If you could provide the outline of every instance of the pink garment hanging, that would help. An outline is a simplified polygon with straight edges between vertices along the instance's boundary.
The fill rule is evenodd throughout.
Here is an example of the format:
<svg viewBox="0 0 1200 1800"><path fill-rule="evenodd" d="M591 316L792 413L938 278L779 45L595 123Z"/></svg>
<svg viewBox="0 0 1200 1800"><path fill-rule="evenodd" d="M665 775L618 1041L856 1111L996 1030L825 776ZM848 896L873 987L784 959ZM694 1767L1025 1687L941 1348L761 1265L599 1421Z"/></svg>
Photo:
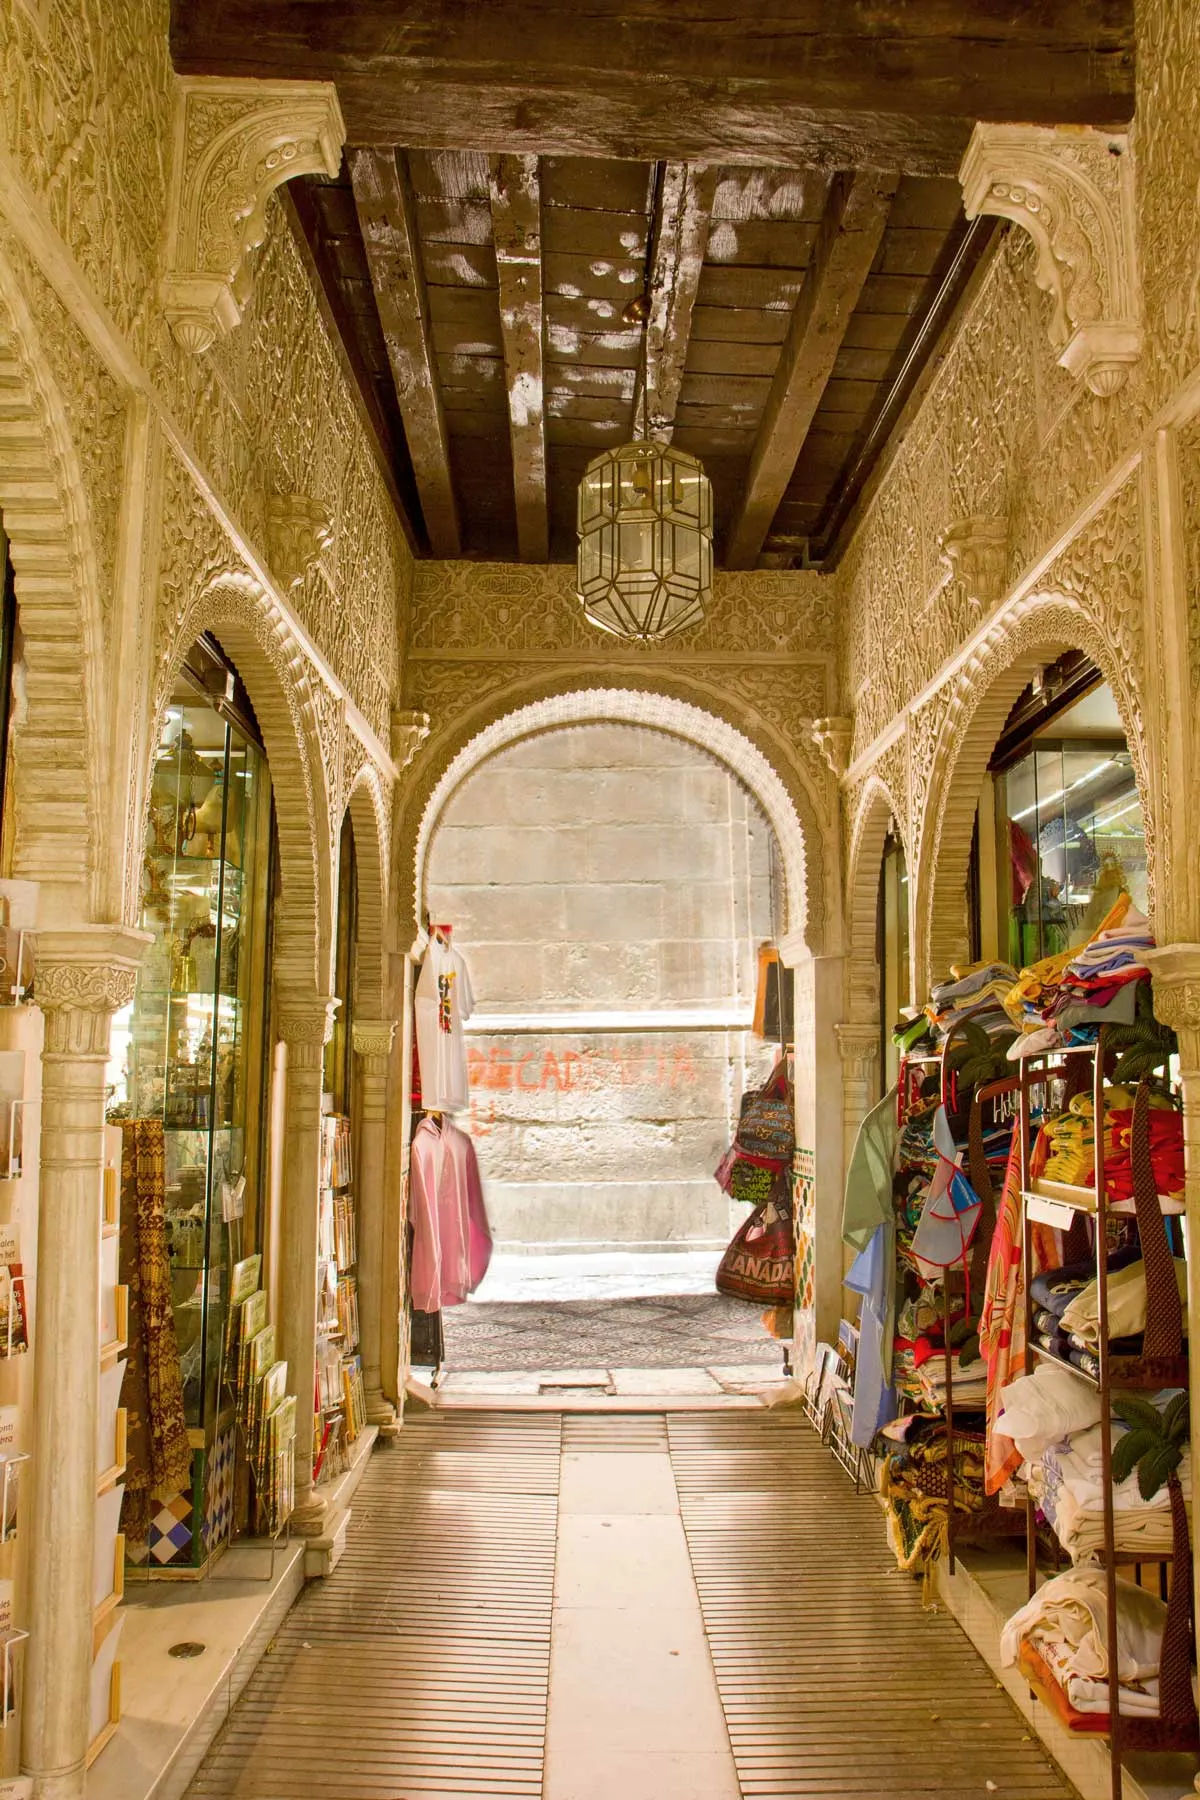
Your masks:
<svg viewBox="0 0 1200 1800"><path fill-rule="evenodd" d="M418 1126L412 1141L410 1167L410 1217L414 1232L410 1281L413 1307L424 1313L463 1303L482 1280L491 1259L492 1244L474 1147L468 1136L445 1118L440 1126L427 1116Z"/></svg>

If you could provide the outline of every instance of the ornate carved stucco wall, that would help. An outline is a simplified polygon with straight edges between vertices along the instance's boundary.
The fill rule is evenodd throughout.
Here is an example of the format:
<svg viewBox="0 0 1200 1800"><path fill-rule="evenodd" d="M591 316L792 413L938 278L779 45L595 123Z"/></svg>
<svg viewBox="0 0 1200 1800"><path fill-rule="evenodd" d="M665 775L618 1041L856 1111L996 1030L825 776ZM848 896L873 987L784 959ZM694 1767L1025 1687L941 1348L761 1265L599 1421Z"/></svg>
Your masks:
<svg viewBox="0 0 1200 1800"><path fill-rule="evenodd" d="M1160 939L1198 935L1200 897L1185 834L1198 797L1192 720L1200 673L1200 425L1200 101L1200 21L1183 0L1151 0L1139 5L1138 115L1127 144L1114 139L1107 176L1115 184L1134 158L1135 289L1141 296L1142 352L1118 393L1100 398L1058 364L1051 340L1051 297L1037 287L1035 245L1011 225L978 280L936 374L909 415L878 492L839 571L842 704L853 717L852 761L843 782L842 840L848 894L864 893L878 873L857 865L863 853L878 861L877 832L863 829L881 780L892 797L913 872L914 982L919 993L966 940L963 891L978 784L1005 713L1031 672L1068 645L1086 649L1111 680L1129 737L1146 811L1154 908ZM1002 550L986 580L971 582L944 548L963 524L983 519ZM873 1000L862 982L850 1005L868 1018ZM852 925L852 960L874 957Z"/></svg>
<svg viewBox="0 0 1200 1800"><path fill-rule="evenodd" d="M306 716L292 721L299 754L317 765L279 805L301 811L319 794L322 880L335 859L341 812L360 772L370 765L378 807L390 813L389 713L398 695L400 641L412 561L278 197L265 197L265 241L247 257L240 323L200 355L175 342L163 307L160 283L182 184L172 181L173 134L182 119L189 140L221 121L183 112L167 49L168 8L156 0L114 0L99 8L71 0L11 1L0 9L0 271L33 323L33 346L48 404L65 422L79 476L65 502L73 513L94 620L78 642L89 766L106 777L86 904L97 917L136 913L144 784L165 677L219 589L227 621L240 612L248 632L278 644ZM293 502L320 525L297 555ZM17 821L16 856L39 828L33 815ZM328 905L307 912L308 932L328 932Z"/></svg>

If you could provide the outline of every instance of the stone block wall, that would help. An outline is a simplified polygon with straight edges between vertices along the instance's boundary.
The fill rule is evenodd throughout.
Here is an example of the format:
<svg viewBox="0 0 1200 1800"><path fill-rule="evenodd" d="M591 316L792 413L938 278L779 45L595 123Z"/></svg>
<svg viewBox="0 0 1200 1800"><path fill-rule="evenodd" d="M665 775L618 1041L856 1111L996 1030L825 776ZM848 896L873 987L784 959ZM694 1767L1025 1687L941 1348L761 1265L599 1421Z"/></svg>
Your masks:
<svg viewBox="0 0 1200 1800"><path fill-rule="evenodd" d="M733 1127L742 1087L764 1064L763 1046L729 1020L750 1015L758 944L772 932L770 830L755 804L723 766L678 739L633 726L591 725L548 733L507 750L479 769L451 800L431 846L428 897L431 917L449 919L470 965L479 1013L470 1039L471 1117L497 1240L513 1248L712 1246L726 1241L737 1219L711 1176ZM692 1016L670 1029L655 1029L657 1015L682 1012ZM486 1029L501 1014L505 1029Z"/></svg>

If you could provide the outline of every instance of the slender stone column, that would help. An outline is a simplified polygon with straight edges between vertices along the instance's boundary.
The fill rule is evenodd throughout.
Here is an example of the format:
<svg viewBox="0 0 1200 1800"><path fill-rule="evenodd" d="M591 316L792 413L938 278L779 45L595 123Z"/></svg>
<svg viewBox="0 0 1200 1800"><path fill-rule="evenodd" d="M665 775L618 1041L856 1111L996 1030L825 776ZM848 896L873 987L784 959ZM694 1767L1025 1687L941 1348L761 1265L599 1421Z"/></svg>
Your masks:
<svg viewBox="0 0 1200 1800"><path fill-rule="evenodd" d="M1152 971L1155 1017L1175 1030L1179 1045L1180 1076L1184 1110L1185 1181L1188 1240L1188 1338L1193 1347L1200 1342L1200 1186L1200 944L1178 943L1145 954ZM1200 1482L1200 1382L1193 1376L1190 1386L1190 1451L1193 1492L1200 1491L1196 1484ZM1194 1558L1193 1576L1197 1615L1200 1619L1200 1558Z"/></svg>
<svg viewBox="0 0 1200 1800"><path fill-rule="evenodd" d="M879 1073L880 1047L880 1033L878 1028L856 1023L842 1023L834 1027L841 1059L843 1091L844 1167L848 1169L859 1127L875 1102Z"/></svg>
<svg viewBox="0 0 1200 1800"><path fill-rule="evenodd" d="M34 1427L28 1508L29 1626L23 1718L23 1769L33 1777L36 1800L78 1800L84 1793L92 1654L92 1584L97 1476L95 1448L99 1341L99 1260L106 1076L112 1014L132 1000L148 934L116 926L86 926L38 933L35 999L44 1015L38 1236L33 1383Z"/></svg>
<svg viewBox="0 0 1200 1800"><path fill-rule="evenodd" d="M388 1073L396 1027L393 1021L368 1021L355 1018L352 1025L352 1041L358 1076L355 1186L358 1208L358 1295L367 1420L387 1432L397 1426L396 1410L382 1392L382 1302L385 1263L399 1256L400 1244L388 1245L385 1230L385 1174Z"/></svg>
<svg viewBox="0 0 1200 1800"><path fill-rule="evenodd" d="M286 1046L284 1097L283 1185L281 1215L280 1290L280 1351L289 1363L289 1383L297 1397L296 1495L292 1526L300 1535L318 1536L324 1523L325 1503L314 1491L312 1451L316 1341L316 1299L323 1051L331 1033L336 1000L324 995L290 993L279 996L279 1036Z"/></svg>

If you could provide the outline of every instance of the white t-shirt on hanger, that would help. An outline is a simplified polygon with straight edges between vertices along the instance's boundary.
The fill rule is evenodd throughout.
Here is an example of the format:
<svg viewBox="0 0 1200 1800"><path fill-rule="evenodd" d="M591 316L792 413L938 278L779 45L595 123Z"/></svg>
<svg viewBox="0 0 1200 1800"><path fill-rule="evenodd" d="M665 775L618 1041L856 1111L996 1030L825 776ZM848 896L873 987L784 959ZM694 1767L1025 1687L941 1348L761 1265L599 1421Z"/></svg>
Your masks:
<svg viewBox="0 0 1200 1800"><path fill-rule="evenodd" d="M474 1008L474 997L467 965L459 950L445 945L435 936L430 941L415 988L415 1021L423 1107L427 1110L454 1112L469 1105L467 1059L462 1027Z"/></svg>

